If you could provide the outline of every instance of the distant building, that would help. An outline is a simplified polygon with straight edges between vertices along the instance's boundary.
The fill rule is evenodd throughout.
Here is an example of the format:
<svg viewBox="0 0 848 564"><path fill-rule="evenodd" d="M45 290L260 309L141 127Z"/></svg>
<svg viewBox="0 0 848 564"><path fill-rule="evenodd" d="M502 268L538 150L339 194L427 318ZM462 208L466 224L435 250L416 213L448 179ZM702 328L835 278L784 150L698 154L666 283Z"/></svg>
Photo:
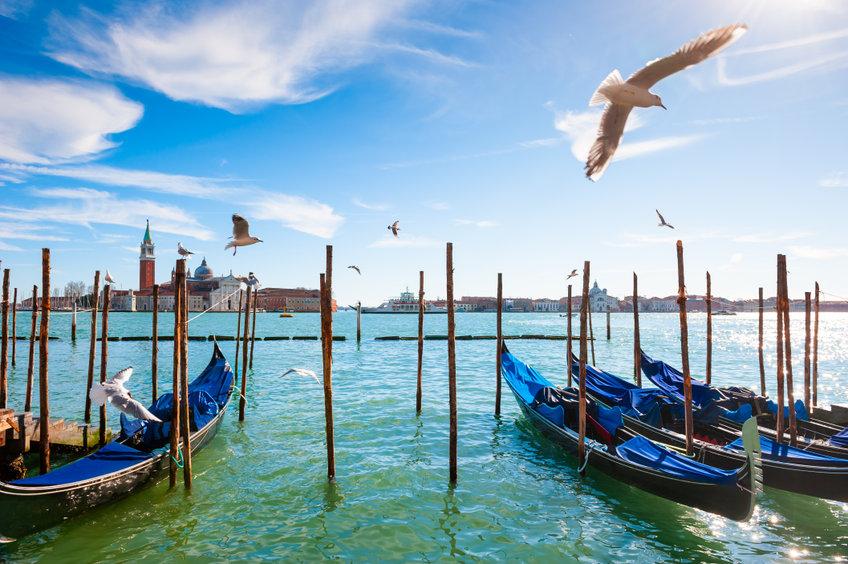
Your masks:
<svg viewBox="0 0 848 564"><path fill-rule="evenodd" d="M533 305L533 311L538 312L558 312L560 309L560 301L544 298L542 299L534 300Z"/></svg>
<svg viewBox="0 0 848 564"><path fill-rule="evenodd" d="M592 311L596 312L615 311L619 311L619 299L608 295L606 288L600 289L596 280L593 286L589 291L589 303Z"/></svg>
<svg viewBox="0 0 848 564"><path fill-rule="evenodd" d="M309 312L320 312L320 291L316 289L296 288L261 288L258 292L257 307L266 311ZM335 299L332 299L332 311L337 311L338 307Z"/></svg>
<svg viewBox="0 0 848 564"><path fill-rule="evenodd" d="M151 238L149 220L147 220L146 228L143 240L140 246L139 265L139 290L151 289L155 282L155 262L154 245Z"/></svg>

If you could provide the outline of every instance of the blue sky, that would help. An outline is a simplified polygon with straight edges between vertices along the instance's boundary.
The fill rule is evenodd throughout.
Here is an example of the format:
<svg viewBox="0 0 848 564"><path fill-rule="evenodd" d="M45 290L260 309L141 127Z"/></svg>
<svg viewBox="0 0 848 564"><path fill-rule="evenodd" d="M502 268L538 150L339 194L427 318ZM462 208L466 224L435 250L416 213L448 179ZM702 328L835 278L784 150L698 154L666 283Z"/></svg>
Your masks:
<svg viewBox="0 0 848 564"><path fill-rule="evenodd" d="M217 272L254 270L266 286L316 286L328 241L336 248L335 295L342 302L376 303L417 282L418 269L426 270L429 297L444 295L444 242L454 242L458 295L494 294L497 271L503 272L507 296L562 296L565 273L591 259L593 277L619 297L630 291L631 271L639 273L641 294L667 295L676 291L675 239L684 239L689 292L704 292L704 270L712 271L714 293L730 297L754 297L758 286L773 294L776 252L788 254L791 295L800 297L818 279L826 292L848 296L848 140L848 5L839 0L661 2L472 2L358 1L71 4L0 0L0 259L13 270L13 284L24 289L40 279L38 248L52 248L54 284L90 279L95 269L109 269L124 287L136 287L138 244L149 216L158 254L158 279L164 279L173 264L177 240L206 258ZM750 31L719 56L662 81L654 88L669 109L635 110L618 158L596 184L584 179L581 160L600 114L586 105L598 83L615 67L625 76L707 30L737 21L747 23ZM224 250L232 212L241 212L264 242L232 256ZM653 208L659 208L677 230L658 229ZM391 239L385 225L401 220L401 238ZM360 265L361 278L343 267Z"/></svg>

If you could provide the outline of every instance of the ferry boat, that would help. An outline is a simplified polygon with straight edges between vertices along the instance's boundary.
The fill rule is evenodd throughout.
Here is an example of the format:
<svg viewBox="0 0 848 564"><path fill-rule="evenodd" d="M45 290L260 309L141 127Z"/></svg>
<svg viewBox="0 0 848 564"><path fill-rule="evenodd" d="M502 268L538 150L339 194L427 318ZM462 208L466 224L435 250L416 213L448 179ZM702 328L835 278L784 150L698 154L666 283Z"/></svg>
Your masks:
<svg viewBox="0 0 848 564"><path fill-rule="evenodd" d="M362 313L377 314L417 314L419 310L418 300L414 293L408 289L401 293L399 297L390 299L377 307L362 307ZM447 308L436 306L429 302L425 302L425 314L447 314Z"/></svg>

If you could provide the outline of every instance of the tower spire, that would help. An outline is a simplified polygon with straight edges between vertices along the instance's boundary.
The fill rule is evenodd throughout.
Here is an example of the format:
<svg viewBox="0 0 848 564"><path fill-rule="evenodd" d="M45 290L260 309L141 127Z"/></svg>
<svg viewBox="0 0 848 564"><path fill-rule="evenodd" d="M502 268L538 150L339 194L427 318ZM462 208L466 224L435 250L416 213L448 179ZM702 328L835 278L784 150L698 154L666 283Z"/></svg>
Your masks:
<svg viewBox="0 0 848 564"><path fill-rule="evenodd" d="M152 244L152 241L150 233L149 219L147 219L146 224L146 228L143 241L146 244Z"/></svg>

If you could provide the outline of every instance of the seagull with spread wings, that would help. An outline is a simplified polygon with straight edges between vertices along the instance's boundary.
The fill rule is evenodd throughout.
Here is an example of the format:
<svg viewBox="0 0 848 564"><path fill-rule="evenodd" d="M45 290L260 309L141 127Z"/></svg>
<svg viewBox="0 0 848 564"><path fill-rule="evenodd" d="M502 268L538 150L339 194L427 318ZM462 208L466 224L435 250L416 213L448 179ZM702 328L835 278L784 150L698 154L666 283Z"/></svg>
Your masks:
<svg viewBox="0 0 848 564"><path fill-rule="evenodd" d="M658 209L656 210L655 210L657 215L660 222L658 225L660 227L667 227L671 229L675 229L674 228L671 224L667 223L665 219Z"/></svg>
<svg viewBox="0 0 848 564"><path fill-rule="evenodd" d="M285 376L292 373L300 376L313 378L317 383L321 383L320 382L315 372L311 370L302 368L291 368L284 373L280 376Z"/></svg>
<svg viewBox="0 0 848 564"><path fill-rule="evenodd" d="M573 269L571 273L567 276L567 280L572 278L578 276L578 274L577 269Z"/></svg>
<svg viewBox="0 0 848 564"><path fill-rule="evenodd" d="M263 242L262 240L249 234L249 224L247 220L237 213L232 214L233 231L232 240L225 246L225 250L230 248L234 249L233 255L235 255L239 246L247 246Z"/></svg>
<svg viewBox="0 0 848 564"><path fill-rule="evenodd" d="M89 396L93 403L99 407L104 405L107 401L124 413L138 419L160 422L162 421L131 396L131 394L124 385L130 378L133 372L133 367L127 367L117 373L110 379L102 383L95 382L90 389Z"/></svg>
<svg viewBox="0 0 848 564"><path fill-rule="evenodd" d="M361 275L361 271L359 267L355 265L351 265L346 268L354 270L360 275Z"/></svg>
<svg viewBox="0 0 848 564"><path fill-rule="evenodd" d="M390 225L386 228L390 231L391 231L394 236L394 237L398 237L398 233L400 230L399 224L399 220L395 220L393 224Z"/></svg>
<svg viewBox="0 0 848 564"><path fill-rule="evenodd" d="M666 109L660 97L649 90L659 81L671 75L703 61L729 46L747 31L746 24L733 24L706 32L695 39L685 44L672 55L651 61L624 81L618 69L613 70L603 81L590 99L589 106L606 104L601 120L597 137L590 150L585 166L586 177L594 181L600 178L610 163L620 143L629 114L634 106L645 107L657 106Z"/></svg>

